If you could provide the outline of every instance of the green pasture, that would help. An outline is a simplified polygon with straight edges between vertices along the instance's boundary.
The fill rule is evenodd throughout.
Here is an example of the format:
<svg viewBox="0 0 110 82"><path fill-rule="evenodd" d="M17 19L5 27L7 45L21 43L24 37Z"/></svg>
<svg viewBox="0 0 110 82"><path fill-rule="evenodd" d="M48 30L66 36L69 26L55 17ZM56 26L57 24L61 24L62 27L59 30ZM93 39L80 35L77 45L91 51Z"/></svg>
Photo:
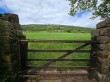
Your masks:
<svg viewBox="0 0 110 82"><path fill-rule="evenodd" d="M47 32L38 32L26 31L28 32L24 31L26 32L22 32L26 35L27 39L31 39L46 40L90 40L90 33L63 33ZM73 49L79 46L81 44L77 43L28 43L28 48L31 49L66 49L70 50L68 49ZM43 52L32 52L28 53L28 58L56 58L64 54L65 53L57 53L55 52L56 53L49 52L51 53L47 52L49 53L45 52L47 53ZM82 66L89 64L86 62L70 62L72 61L67 62L63 61L64 62L57 62L51 65L63 66L67 65L69 66L73 66L73 65L77 66L81 65L79 66L83 65ZM89 58L90 54L91 53L75 53L73 54L72 54L66 57L67 58ZM28 62L28 64L32 64L40 66L48 62L44 61L31 61L33 62ZM89 50L90 48L90 46L88 46L83 49Z"/></svg>

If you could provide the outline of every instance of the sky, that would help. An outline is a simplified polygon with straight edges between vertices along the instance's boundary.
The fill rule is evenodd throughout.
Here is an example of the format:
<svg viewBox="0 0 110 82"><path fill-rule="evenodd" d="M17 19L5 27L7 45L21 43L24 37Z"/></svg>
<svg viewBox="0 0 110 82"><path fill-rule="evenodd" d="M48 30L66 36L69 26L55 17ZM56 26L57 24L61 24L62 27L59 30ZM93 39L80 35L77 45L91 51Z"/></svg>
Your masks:
<svg viewBox="0 0 110 82"><path fill-rule="evenodd" d="M69 1L65 0L0 0L0 13L11 13L18 14L20 22L20 24L48 24L55 24L68 25L79 26L86 27L95 28L97 23L101 21L100 18L97 18L93 20L90 19L91 16L92 18L92 13L90 12L80 12L75 15L76 16L71 16L68 14L70 10L70 8Z"/></svg>

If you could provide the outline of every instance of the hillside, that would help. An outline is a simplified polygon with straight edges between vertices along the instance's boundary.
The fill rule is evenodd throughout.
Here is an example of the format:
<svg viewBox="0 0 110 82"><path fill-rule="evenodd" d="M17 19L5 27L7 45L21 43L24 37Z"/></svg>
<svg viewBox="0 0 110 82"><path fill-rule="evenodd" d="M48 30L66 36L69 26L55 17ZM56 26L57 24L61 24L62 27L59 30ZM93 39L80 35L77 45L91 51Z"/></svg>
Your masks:
<svg viewBox="0 0 110 82"><path fill-rule="evenodd" d="M25 31L36 31L37 32L41 31L54 32L62 32L75 33L89 33L94 30L94 28L90 28L75 26L61 25L51 25L37 24L32 24L28 25L22 25L22 30Z"/></svg>

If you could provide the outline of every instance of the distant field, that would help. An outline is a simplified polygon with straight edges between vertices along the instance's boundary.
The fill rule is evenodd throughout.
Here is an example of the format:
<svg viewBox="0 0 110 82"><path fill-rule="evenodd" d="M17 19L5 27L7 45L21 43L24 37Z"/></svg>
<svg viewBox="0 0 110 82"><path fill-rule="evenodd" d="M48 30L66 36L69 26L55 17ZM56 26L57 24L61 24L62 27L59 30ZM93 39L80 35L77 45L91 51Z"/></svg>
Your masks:
<svg viewBox="0 0 110 82"><path fill-rule="evenodd" d="M50 40L90 40L90 33L63 33L47 32L37 32L27 31L27 32L25 31L24 33L27 37L27 39L35 39ZM74 48L79 46L81 44L75 43L71 44L73 43L29 43L28 48L31 49L74 49ZM47 53L41 52L43 53L39 52L35 53L30 52L32 53L28 53L28 58L56 58L64 54L65 53ZM88 63L82 62L57 62L53 65L61 66L65 66L66 65L70 66L75 65L75 66L78 65L85 65ZM90 54L88 53L75 53L65 58L89 58ZM32 63L30 64L41 65L42 65L47 62L43 61L38 61L36 62L28 62L28 64ZM90 49L90 46L87 47L83 49Z"/></svg>
<svg viewBox="0 0 110 82"><path fill-rule="evenodd" d="M90 40L90 33L68 33L64 32L66 33L63 32L63 33L49 32L44 32L46 31L42 32L37 32L29 31L25 31L24 34L28 37L26 38L33 39L60 39L64 40L62 39L67 40Z"/></svg>
<svg viewBox="0 0 110 82"><path fill-rule="evenodd" d="M95 29L93 28L84 27L76 26L62 25L58 25L50 24L52 25L48 24L50 25L40 24L32 24L28 25L22 25L22 30L25 31L29 31L40 32L44 31L49 32L58 32L62 33L60 32L64 33L62 32L71 33L89 33Z"/></svg>

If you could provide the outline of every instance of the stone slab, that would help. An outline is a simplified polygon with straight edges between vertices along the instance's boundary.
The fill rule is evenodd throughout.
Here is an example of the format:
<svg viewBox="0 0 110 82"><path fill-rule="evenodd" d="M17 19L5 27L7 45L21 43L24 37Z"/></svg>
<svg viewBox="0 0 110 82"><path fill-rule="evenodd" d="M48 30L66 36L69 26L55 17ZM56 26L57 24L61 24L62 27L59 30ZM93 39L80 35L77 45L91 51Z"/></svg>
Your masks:
<svg viewBox="0 0 110 82"><path fill-rule="evenodd" d="M110 42L110 37L106 36L100 36L98 37L97 38L97 42L101 43L105 43L103 44L108 43Z"/></svg>

